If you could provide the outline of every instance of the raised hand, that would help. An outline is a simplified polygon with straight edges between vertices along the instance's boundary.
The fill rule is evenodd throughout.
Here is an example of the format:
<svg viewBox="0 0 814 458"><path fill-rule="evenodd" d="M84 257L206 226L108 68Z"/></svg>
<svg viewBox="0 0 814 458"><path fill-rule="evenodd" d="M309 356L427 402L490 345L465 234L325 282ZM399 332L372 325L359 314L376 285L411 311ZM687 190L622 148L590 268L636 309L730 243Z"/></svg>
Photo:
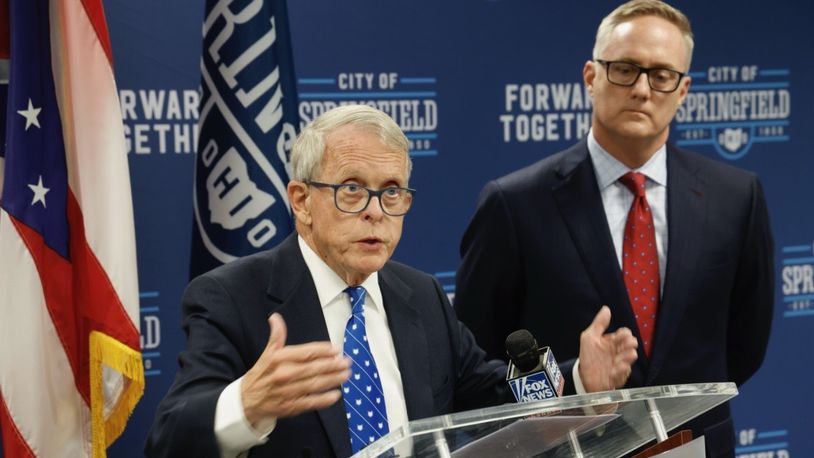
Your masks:
<svg viewBox="0 0 814 458"><path fill-rule="evenodd" d="M631 373L631 367L637 358L637 340L628 328L620 328L612 333L606 333L611 317L610 309L603 305L591 324L581 333L580 340L579 367L579 375L583 385L588 392L612 390L623 386Z"/></svg>
<svg viewBox="0 0 814 458"><path fill-rule="evenodd" d="M328 342L314 342L298 345L285 345L287 330L285 323L281 316L276 313L270 316L268 321L271 330L268 342L262 354L252 368L245 374L241 383L241 393L245 416L252 426L259 429L258 426L278 418L293 416L306 411L323 409L337 402L341 396L340 385L350 377L350 360L343 357L341 349L337 349Z"/></svg>

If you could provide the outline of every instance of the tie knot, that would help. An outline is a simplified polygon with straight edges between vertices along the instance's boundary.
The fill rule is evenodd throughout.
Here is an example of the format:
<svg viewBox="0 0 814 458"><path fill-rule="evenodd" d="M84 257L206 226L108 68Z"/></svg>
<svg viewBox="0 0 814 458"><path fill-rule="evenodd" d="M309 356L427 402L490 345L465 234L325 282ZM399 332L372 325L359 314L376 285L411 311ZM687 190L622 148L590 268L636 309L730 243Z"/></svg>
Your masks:
<svg viewBox="0 0 814 458"><path fill-rule="evenodd" d="M352 314L358 314L362 313L363 309L364 300L366 292L363 286L353 286L345 289L344 291L349 295L352 307Z"/></svg>
<svg viewBox="0 0 814 458"><path fill-rule="evenodd" d="M636 172L629 172L618 179L623 184L637 197L645 197L645 185L646 177L644 174Z"/></svg>

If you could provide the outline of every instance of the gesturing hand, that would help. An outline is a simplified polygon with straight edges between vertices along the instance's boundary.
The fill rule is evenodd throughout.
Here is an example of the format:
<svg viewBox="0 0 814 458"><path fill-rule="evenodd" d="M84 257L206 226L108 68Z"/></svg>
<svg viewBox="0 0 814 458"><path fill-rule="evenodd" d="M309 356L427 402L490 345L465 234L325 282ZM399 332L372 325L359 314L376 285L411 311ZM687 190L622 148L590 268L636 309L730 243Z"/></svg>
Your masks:
<svg viewBox="0 0 814 458"><path fill-rule="evenodd" d="M262 354L252 368L245 374L241 383L241 395L245 416L252 426L256 428L263 419L290 417L306 411L323 409L337 402L341 396L340 385L350 377L350 360L342 356L342 352L333 347L330 342L314 342L298 345L285 345L287 330L285 323L281 316L276 313L270 316L268 321L271 330L268 342Z"/></svg>
<svg viewBox="0 0 814 458"><path fill-rule="evenodd" d="M605 333L610 323L611 314L609 308L603 305L591 324L581 333L580 340L579 367L579 375L585 388L589 392L612 390L623 386L631 373L631 367L637 358L637 340L628 328L620 328L612 333Z"/></svg>

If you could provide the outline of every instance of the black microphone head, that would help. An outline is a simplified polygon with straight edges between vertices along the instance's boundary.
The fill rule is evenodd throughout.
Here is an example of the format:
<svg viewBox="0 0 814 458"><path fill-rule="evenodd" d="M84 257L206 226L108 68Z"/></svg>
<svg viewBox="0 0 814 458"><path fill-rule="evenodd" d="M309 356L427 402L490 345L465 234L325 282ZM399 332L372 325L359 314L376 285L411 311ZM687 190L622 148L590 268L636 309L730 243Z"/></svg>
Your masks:
<svg viewBox="0 0 814 458"><path fill-rule="evenodd" d="M539 362L539 350L537 342L531 333L528 330L523 329L512 332L506 339L505 345L508 356L520 372L528 372L535 368Z"/></svg>

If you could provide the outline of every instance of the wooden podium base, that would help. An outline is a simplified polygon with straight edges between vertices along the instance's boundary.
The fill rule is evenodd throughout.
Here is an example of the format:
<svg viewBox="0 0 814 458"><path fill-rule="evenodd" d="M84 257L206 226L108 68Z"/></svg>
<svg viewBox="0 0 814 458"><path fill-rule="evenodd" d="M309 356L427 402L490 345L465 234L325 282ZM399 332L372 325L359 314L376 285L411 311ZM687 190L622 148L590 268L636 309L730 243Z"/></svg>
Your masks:
<svg viewBox="0 0 814 458"><path fill-rule="evenodd" d="M648 458L667 451L692 441L693 439L691 430L682 430L672 435L662 442L657 443L647 448L633 456L632 458Z"/></svg>

